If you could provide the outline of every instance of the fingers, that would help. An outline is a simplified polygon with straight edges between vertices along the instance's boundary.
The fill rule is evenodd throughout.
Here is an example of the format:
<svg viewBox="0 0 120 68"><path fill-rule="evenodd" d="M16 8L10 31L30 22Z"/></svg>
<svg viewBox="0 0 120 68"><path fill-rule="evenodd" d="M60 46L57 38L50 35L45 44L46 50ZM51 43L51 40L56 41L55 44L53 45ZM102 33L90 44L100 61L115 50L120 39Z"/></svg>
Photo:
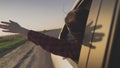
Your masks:
<svg viewBox="0 0 120 68"><path fill-rule="evenodd" d="M10 22L1 21L2 24L0 24L0 28L5 29L1 31L6 32L16 33L20 31L17 31L22 28L19 26L20 25L15 22L11 20L8 21Z"/></svg>
<svg viewBox="0 0 120 68"><path fill-rule="evenodd" d="M8 26L6 25L1 25L0 23L0 28L4 29L6 29L1 31L5 32L10 32Z"/></svg>
<svg viewBox="0 0 120 68"><path fill-rule="evenodd" d="M6 25L1 25L0 23L0 28L7 29L8 29L8 26Z"/></svg>
<svg viewBox="0 0 120 68"><path fill-rule="evenodd" d="M12 31L6 30L1 30L4 32L10 32Z"/></svg>
<svg viewBox="0 0 120 68"><path fill-rule="evenodd" d="M11 20L8 21L11 23L17 23Z"/></svg>
<svg viewBox="0 0 120 68"><path fill-rule="evenodd" d="M8 21L10 22L1 21L1 23L6 24L10 25L8 24L12 23L17 23L11 20Z"/></svg>
<svg viewBox="0 0 120 68"><path fill-rule="evenodd" d="M98 29L102 28L102 25L96 25L96 29Z"/></svg>
<svg viewBox="0 0 120 68"><path fill-rule="evenodd" d="M1 23L6 24L11 24L8 22L1 21Z"/></svg>
<svg viewBox="0 0 120 68"><path fill-rule="evenodd" d="M92 20L88 25L87 23L87 27L91 30L98 29L102 28L102 25L100 25L92 26L93 22Z"/></svg>
<svg viewBox="0 0 120 68"><path fill-rule="evenodd" d="M92 20L87 26L91 26L93 22Z"/></svg>

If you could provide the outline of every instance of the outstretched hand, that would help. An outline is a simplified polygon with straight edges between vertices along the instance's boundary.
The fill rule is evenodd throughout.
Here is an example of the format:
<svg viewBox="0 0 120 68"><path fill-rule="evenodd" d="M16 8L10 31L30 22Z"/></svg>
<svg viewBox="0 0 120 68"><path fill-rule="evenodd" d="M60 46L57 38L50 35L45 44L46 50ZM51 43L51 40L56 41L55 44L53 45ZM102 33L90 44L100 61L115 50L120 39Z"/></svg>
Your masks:
<svg viewBox="0 0 120 68"><path fill-rule="evenodd" d="M4 29L3 32L8 32L15 33L19 33L20 29L21 31L21 26L15 22L14 22L10 20L8 21L10 22L6 22L2 21L1 23L3 24L0 24L0 28Z"/></svg>
<svg viewBox="0 0 120 68"><path fill-rule="evenodd" d="M22 27L17 23L13 21L9 20L9 22L3 22L5 21L0 22L3 24L0 24L0 28L5 29L1 31L5 32L16 33L18 33L22 34L26 36L28 31L29 30Z"/></svg>

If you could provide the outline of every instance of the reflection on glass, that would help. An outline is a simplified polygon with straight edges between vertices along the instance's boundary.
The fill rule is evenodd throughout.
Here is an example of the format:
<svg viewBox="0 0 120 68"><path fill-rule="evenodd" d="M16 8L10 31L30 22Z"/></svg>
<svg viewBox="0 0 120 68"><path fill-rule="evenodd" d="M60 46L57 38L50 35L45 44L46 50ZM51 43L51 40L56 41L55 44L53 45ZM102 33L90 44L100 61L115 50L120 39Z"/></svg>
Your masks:
<svg viewBox="0 0 120 68"><path fill-rule="evenodd" d="M91 42L99 42L99 41L102 41L102 39L104 35L104 33L98 33L98 32L96 32L93 34L94 30L96 30L102 28L102 25L96 25L96 26L92 26L92 24L93 22L91 22L86 26L86 30L84 35L84 41L83 41L83 45L87 46L88 47L92 48L92 49L95 49L95 46L94 45L93 46ZM93 35L95 36L93 37ZM92 35L93 34L93 35Z"/></svg>

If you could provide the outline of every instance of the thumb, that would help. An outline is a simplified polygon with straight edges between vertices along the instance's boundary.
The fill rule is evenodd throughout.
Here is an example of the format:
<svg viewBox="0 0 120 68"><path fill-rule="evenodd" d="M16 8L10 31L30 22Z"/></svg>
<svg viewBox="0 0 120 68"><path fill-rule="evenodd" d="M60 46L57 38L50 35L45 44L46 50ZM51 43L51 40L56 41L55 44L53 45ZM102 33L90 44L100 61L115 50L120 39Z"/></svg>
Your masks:
<svg viewBox="0 0 120 68"><path fill-rule="evenodd" d="M11 23L17 23L11 20L8 21Z"/></svg>

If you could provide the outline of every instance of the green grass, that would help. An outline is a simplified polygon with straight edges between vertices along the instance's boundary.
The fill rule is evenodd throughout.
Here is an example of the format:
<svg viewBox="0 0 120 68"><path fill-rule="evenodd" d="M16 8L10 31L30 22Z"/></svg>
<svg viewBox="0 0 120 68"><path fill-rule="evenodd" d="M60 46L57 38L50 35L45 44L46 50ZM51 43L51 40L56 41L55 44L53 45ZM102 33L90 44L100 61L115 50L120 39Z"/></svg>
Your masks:
<svg viewBox="0 0 120 68"><path fill-rule="evenodd" d="M24 37L20 35L10 35L12 36L0 37L0 53L6 52L5 51L18 46L19 45L23 44L27 39Z"/></svg>

